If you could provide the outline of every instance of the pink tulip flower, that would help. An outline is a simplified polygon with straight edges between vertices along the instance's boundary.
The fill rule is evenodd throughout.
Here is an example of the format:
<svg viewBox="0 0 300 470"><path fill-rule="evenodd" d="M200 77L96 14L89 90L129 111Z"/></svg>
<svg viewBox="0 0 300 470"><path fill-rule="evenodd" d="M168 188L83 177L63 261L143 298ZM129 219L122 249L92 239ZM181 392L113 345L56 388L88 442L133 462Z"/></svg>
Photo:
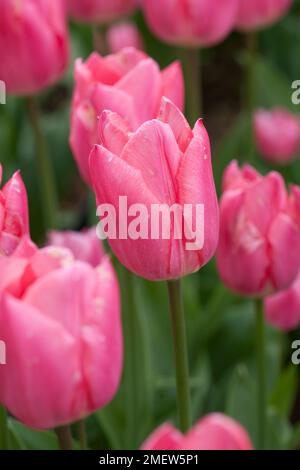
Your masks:
<svg viewBox="0 0 300 470"><path fill-rule="evenodd" d="M99 24L113 21L120 17L133 12L137 5L137 0L67 0L68 11L73 18L82 22L91 22Z"/></svg>
<svg viewBox="0 0 300 470"><path fill-rule="evenodd" d="M167 96L182 110L184 105L184 85L181 67L179 63L175 62L161 72L157 63L142 52L132 48L128 48L115 55L110 55L104 58L95 53L84 63L78 59L75 68L75 80L76 84L74 93L72 109L70 143L74 156L82 176L87 183L91 184L88 160L93 145L97 143L97 130L98 118L105 109L116 112L124 118L132 130L136 130L144 121L154 118L157 114L162 96Z"/></svg>
<svg viewBox="0 0 300 470"><path fill-rule="evenodd" d="M178 451L183 450L252 450L253 448L251 441L247 433L242 426L232 419L220 413L213 413L200 420L185 436L170 424L167 423L158 428L146 441L142 446L142 450L155 451L170 450L174 450Z"/></svg>
<svg viewBox="0 0 300 470"><path fill-rule="evenodd" d="M278 20L287 13L292 4L292 0L238 0L239 8L237 18L237 26L240 31L249 31L261 29L270 25Z"/></svg>
<svg viewBox="0 0 300 470"><path fill-rule="evenodd" d="M181 46L212 46L224 40L229 35L235 24L237 12L238 4L237 0L143 0L142 4L147 22L150 28L160 39L169 43Z"/></svg>
<svg viewBox="0 0 300 470"><path fill-rule="evenodd" d="M297 155L300 151L300 118L297 116L283 109L276 108L270 111L264 110L259 110L255 113L254 120L254 129L256 144L259 151L264 158L269 161L276 164L283 165L287 164L294 160Z"/></svg>
<svg viewBox="0 0 300 470"><path fill-rule="evenodd" d="M123 22L115 25L111 26L107 33L107 39L108 47L111 53L115 54L119 52L124 48L133 47L138 50L144 50L143 40L141 35L138 29L134 23L128 22Z"/></svg>
<svg viewBox="0 0 300 470"><path fill-rule="evenodd" d="M25 235L29 235L28 208L27 195L26 188L18 171L13 176L0 191L0 256L10 256L17 248L20 242ZM2 180L2 167L0 163L0 185Z"/></svg>
<svg viewBox="0 0 300 470"><path fill-rule="evenodd" d="M4 81L8 92L12 94L21 95L34 94L47 87L59 79L67 67L69 54L67 28L63 0L18 0L3 0L1 4L0 27L0 80Z"/></svg>
<svg viewBox="0 0 300 470"><path fill-rule="evenodd" d="M221 201L220 241L217 253L217 262L220 275L225 284L234 291L243 295L264 296L288 287L294 280L298 272L300 260L300 188L295 186L291 187L290 196L286 191L283 179L279 173L272 172L265 176L261 176L255 169L248 165L239 170L237 162L233 161L228 167L224 175L224 191Z"/></svg>
<svg viewBox="0 0 300 470"><path fill-rule="evenodd" d="M300 271L297 277L293 284L287 289L265 299L265 313L267 321L272 325L282 331L289 331L297 328L300 324Z"/></svg>
<svg viewBox="0 0 300 470"><path fill-rule="evenodd" d="M118 258L128 269L149 280L164 280L177 278L196 271L206 264L213 255L217 246L219 230L219 211L212 171L209 138L201 120L197 122L193 131L177 107L170 101L164 98L158 118L144 123L133 134L129 131L125 123L118 114L106 111L102 114L99 125L101 145L95 145L90 157L90 170L98 205L108 204L115 209L117 217L117 227L126 233L109 237L110 246ZM162 237L160 220L155 225L155 216L151 214L162 204L169 212L176 203L179 211L169 218L169 233ZM124 218L123 204L119 201L124 197L129 210L135 212L137 205L142 205L140 212L140 226L144 233L136 236L130 233L134 223ZM199 215L197 210L201 204L204 208L204 221ZM198 239L203 228L203 245ZM191 210L189 214L183 212L188 205ZM165 223L168 218L164 214L162 218ZM187 240L193 241L191 247Z"/></svg>
<svg viewBox="0 0 300 470"><path fill-rule="evenodd" d="M122 340L118 283L109 259L105 255L97 268L81 261L75 261L69 250L57 247L48 247L41 250L35 248L25 257L14 256L7 258L0 258L0 322L1 340L5 341L7 352L7 365L0 368L0 402L8 409L10 413L27 426L38 429L52 428L79 420L107 404L113 397L118 387L122 368Z"/></svg>
<svg viewBox="0 0 300 470"><path fill-rule="evenodd" d="M80 260L90 264L94 267L97 267L100 263L105 254L104 250L96 232L96 227L94 227L80 232L70 231L54 231L50 232L48 242L49 240L49 245L66 248L71 251L76 260Z"/></svg>

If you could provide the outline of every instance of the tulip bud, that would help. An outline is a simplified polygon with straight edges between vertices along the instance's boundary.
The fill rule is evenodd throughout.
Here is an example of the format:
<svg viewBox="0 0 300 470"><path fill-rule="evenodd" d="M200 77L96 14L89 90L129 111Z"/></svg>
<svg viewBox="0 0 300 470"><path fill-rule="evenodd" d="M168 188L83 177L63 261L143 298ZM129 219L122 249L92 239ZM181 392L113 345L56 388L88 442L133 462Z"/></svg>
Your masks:
<svg viewBox="0 0 300 470"><path fill-rule="evenodd" d="M213 413L201 419L185 436L170 424L164 424L151 435L142 446L142 450L154 451L165 450L175 450L179 451L184 450L252 450L253 448L250 438L244 428L238 423L232 419L220 413Z"/></svg>
<svg viewBox="0 0 300 470"><path fill-rule="evenodd" d="M94 267L97 267L100 263L105 253L96 232L96 227L94 227L80 232L70 231L52 231L49 235L49 245L70 249L75 259L88 263Z"/></svg>
<svg viewBox="0 0 300 470"><path fill-rule="evenodd" d="M76 161L82 176L87 183L91 184L88 161L93 145L97 143L97 130L98 118L105 109L116 112L124 118L132 130L136 130L144 121L154 118L157 114L162 96L169 97L181 110L184 105L184 87L182 71L179 63L175 62L161 72L157 63L142 52L129 47L114 55L102 57L94 52L85 63L78 59L75 66L75 87L72 106L70 144Z"/></svg>
<svg viewBox="0 0 300 470"><path fill-rule="evenodd" d="M0 191L0 255L9 256L16 250L20 242L25 235L29 235L28 209L27 194L26 189L19 173L17 171L13 176ZM0 163L0 185L2 180L2 167Z"/></svg>
<svg viewBox="0 0 300 470"><path fill-rule="evenodd" d="M292 4L292 0L238 0L239 8L237 18L237 26L240 31L248 31L260 29L268 26L280 19L288 11Z"/></svg>
<svg viewBox="0 0 300 470"><path fill-rule="evenodd" d="M84 22L91 22L99 24L110 22L120 17L133 12L137 5L137 0L67 0L67 5L69 13L75 19Z"/></svg>
<svg viewBox="0 0 300 470"><path fill-rule="evenodd" d="M289 163L296 157L300 150L300 118L297 116L283 109L277 108L271 111L263 110L259 110L255 113L254 120L254 129L256 144L259 151L265 159L275 164L284 165Z"/></svg>
<svg viewBox="0 0 300 470"><path fill-rule="evenodd" d="M139 50L143 50L143 40L141 35L138 29L134 23L128 22L124 22L111 26L107 33L107 39L108 47L112 54L116 54L124 48L133 47Z"/></svg>
<svg viewBox="0 0 300 470"><path fill-rule="evenodd" d="M107 233L111 248L118 258L128 269L149 280L165 280L178 278L196 271L209 261L215 251L218 242L219 220L218 206L211 165L210 145L209 138L201 120L198 121L192 131L183 115L172 102L164 98L158 118L144 123L134 133L130 132L120 116L108 111L103 113L99 123L101 144L94 147L90 157L90 171L97 199L99 216L108 204L112 211L112 219L116 215L116 232Z"/></svg>
<svg viewBox="0 0 300 470"><path fill-rule="evenodd" d="M5 0L1 5L0 32L0 80L4 81L9 93L19 95L34 94L47 87L59 79L65 70L68 62L68 39L64 8L62 0L22 0L18 1L12 0Z"/></svg>
<svg viewBox="0 0 300 470"><path fill-rule="evenodd" d="M42 250L35 249L28 257L0 258L0 324L1 338L6 344L7 364L0 368L0 401L10 413L27 426L38 429L53 428L79 420L107 404L113 397L118 387L122 368L122 340L118 283L109 259L105 255L97 268L80 261L76 261L68 250L55 247L49 247Z"/></svg>
<svg viewBox="0 0 300 470"><path fill-rule="evenodd" d="M283 179L279 173L272 172L262 177L255 169L248 165L240 169L234 160L225 171L223 184L224 190L221 200L220 242L217 252L217 262L220 275L225 284L234 291L243 295L264 296L288 287L294 280L298 272L300 261L300 188L292 187L290 193L286 191Z"/></svg>
<svg viewBox="0 0 300 470"><path fill-rule="evenodd" d="M181 46L211 46L223 41L233 28L235 24L238 4L237 0L144 0L143 6L147 22L151 30L161 39L169 43Z"/></svg>

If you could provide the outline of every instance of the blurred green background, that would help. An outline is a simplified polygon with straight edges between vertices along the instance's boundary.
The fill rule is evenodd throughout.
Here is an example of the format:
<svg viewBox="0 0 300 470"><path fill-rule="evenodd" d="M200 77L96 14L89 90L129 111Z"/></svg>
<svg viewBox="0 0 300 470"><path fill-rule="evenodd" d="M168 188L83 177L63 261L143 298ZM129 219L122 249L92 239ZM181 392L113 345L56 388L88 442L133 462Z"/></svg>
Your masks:
<svg viewBox="0 0 300 470"><path fill-rule="evenodd" d="M220 284L213 261L198 273L184 280L184 292L188 333L194 422L209 411L222 411L239 420L247 429L256 445L256 415L254 337L254 307L251 301L234 296ZM126 355L125 371L121 388L115 400L107 407L88 419L88 435L90 448L124 449L138 447L154 428L166 420L176 421L176 402L173 357L166 289L164 284L137 280L139 316L129 325L125 317ZM249 155L249 136L251 132L251 120L245 110L245 69L248 59L245 35L234 33L222 44L214 48L202 51L204 108L203 117L212 141L214 174L219 192L223 170L231 159L237 158L241 161L251 160L261 172L272 170L256 153ZM72 58L69 70L63 81L40 97L43 121L55 170L60 195L61 227L78 229L85 224L96 224L95 203L79 176L68 145L70 104L73 82L73 62L76 57L86 58L93 49L92 32L89 27L72 23ZM259 34L257 58L254 71L256 86L255 104L259 107L285 106L295 113L300 113L300 108L291 103L291 83L300 78L300 0L297 0L291 13L279 23ZM300 338L300 331L287 336L268 327L267 355L268 365L268 449L285 449L298 447L300 443L300 405L299 369L291 364L291 345L293 338ZM36 175L34 144L23 100L8 97L7 104L0 107L0 128L1 162L4 168L4 180L20 167L29 195L32 237L38 242L42 241L42 218L38 183ZM42 449L54 449L57 445L54 433L39 433L29 430L10 417L10 444L11 448ZM163 67L178 58L178 51L159 42L148 30L139 12L135 18L143 35L147 51ZM287 181L300 184L300 158L282 171ZM122 287L122 270L118 268Z"/></svg>

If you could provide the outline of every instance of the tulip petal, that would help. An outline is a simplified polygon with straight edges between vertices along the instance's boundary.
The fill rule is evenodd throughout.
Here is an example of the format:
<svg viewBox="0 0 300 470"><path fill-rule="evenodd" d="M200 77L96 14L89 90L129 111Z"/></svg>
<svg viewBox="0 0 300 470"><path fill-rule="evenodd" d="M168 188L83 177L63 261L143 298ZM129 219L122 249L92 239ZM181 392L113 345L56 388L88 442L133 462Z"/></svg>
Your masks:
<svg viewBox="0 0 300 470"><path fill-rule="evenodd" d="M217 255L217 259L218 269L222 278L226 285L236 292L246 293L250 295L261 291L265 286L263 285L269 265L266 242L261 236L255 226L248 221L246 213L242 210L244 197L243 192L237 191L235 192L225 192L221 200L221 224L220 237Z"/></svg>
<svg viewBox="0 0 300 470"><path fill-rule="evenodd" d="M131 95L122 90L115 87L111 87L97 83L94 87L93 91L91 95L91 102L94 108L97 117L100 116L103 110L109 110L117 113L124 118L132 129L136 129L139 123L136 115L134 99Z"/></svg>
<svg viewBox="0 0 300 470"><path fill-rule="evenodd" d="M28 289L23 299L25 303L30 305L41 311L45 315L63 326L81 345L80 349L83 377L88 377L87 383L88 387L85 392L90 409L100 408L110 400L116 391L121 374L122 354L122 344L121 327L119 313L120 309L118 287L116 278L108 257L105 257L99 267L95 270L85 263L79 262L74 263L68 268L57 270L38 280ZM115 365L111 368L111 360Z"/></svg>
<svg viewBox="0 0 300 470"><path fill-rule="evenodd" d="M161 74L162 84L162 96L166 97L176 105L180 110L184 111L185 92L185 88L182 68L179 61L176 61L163 70Z"/></svg>
<svg viewBox="0 0 300 470"><path fill-rule="evenodd" d="M100 408L106 405L114 396L118 388L122 372L123 354L123 346L122 331L120 313L120 299L117 279L109 258L105 256L94 274L94 290L92 298L92 305L86 310L85 325L82 329L81 335L83 344L83 375L88 378L89 386L89 395L94 409Z"/></svg>
<svg viewBox="0 0 300 470"><path fill-rule="evenodd" d="M133 167L117 156L111 153L103 147L99 146L95 146L90 156L90 166L93 179L93 185L97 198L97 204L110 204L115 211L117 223L117 239L109 238L109 242L117 258L130 270L151 280L158 279L166 279L170 276L169 272L170 254L170 240L160 240L151 239L151 231L149 215L151 211L152 204L160 205L159 201L149 190L145 183L140 170ZM133 206L137 203L143 204L148 212L145 220L143 217L143 224L146 228L149 236L147 239L141 239L133 240L128 234L128 226L133 218L126 215L120 207L120 197L126 196L127 208ZM126 239L120 238L119 233L120 225L125 226L126 233L125 235ZM115 191L115 188L121 188L120 191ZM101 174L101 178L97 177Z"/></svg>
<svg viewBox="0 0 300 470"><path fill-rule="evenodd" d="M96 227L79 232L71 231L54 231L50 232L48 239L50 245L58 247L63 247L69 249L77 260L84 261L95 267L99 265L104 255L104 250L102 244L101 244L96 232Z"/></svg>
<svg viewBox="0 0 300 470"><path fill-rule="evenodd" d="M117 90L121 90L132 97L134 103L136 114L138 117L140 124L150 119L157 114L161 90L161 83L160 70L156 62L151 59L145 59L130 71L117 83L115 87Z"/></svg>
<svg viewBox="0 0 300 470"><path fill-rule="evenodd" d="M265 313L267 321L272 325L282 331L289 331L294 329L300 325L300 278L298 276L295 282L287 289L269 297L265 301Z"/></svg>
<svg viewBox="0 0 300 470"><path fill-rule="evenodd" d="M261 178L257 183L250 186L245 191L245 210L247 213L247 218L252 221L255 226L263 236L266 236L273 220L279 211L284 209L287 203L287 196L284 181L281 175L276 172L270 172L265 178Z"/></svg>
<svg viewBox="0 0 300 470"><path fill-rule="evenodd" d="M156 450L154 451L167 450L179 450L181 441L184 436L172 425L168 423L162 425L149 436L149 438L142 444L141 450L145 450L149 451Z"/></svg>
<svg viewBox="0 0 300 470"><path fill-rule="evenodd" d="M72 404L73 396L78 394L78 400L81 395L78 385L81 379L78 349L74 340L58 323L43 315L36 309L22 302L7 295L2 295L0 302L0 325L1 337L7 346L7 365L0 368L0 400L14 416L26 425L33 428L42 429L52 428L71 421L73 417L72 411ZM82 400L82 408L86 409Z"/></svg>
<svg viewBox="0 0 300 470"><path fill-rule="evenodd" d="M193 137L193 133L187 121L184 116L176 106L167 98L163 97L159 114L158 119L165 123L169 124L173 131L176 140L182 152L184 153L189 145Z"/></svg>
<svg viewBox="0 0 300 470"><path fill-rule="evenodd" d="M202 121L197 121L193 132L194 136L182 160L177 176L178 188L178 200L181 205L189 204L193 204L193 220L189 222L195 231L195 206L202 203L204 207L204 245L203 250L188 253L191 260L194 260L195 267L206 263L213 255L217 247L219 232L219 210L212 170L209 138Z"/></svg>
<svg viewBox="0 0 300 470"><path fill-rule="evenodd" d="M299 229L286 214L279 214L275 219L271 227L268 237L271 248L271 274L275 289L283 289L289 287L296 277L299 269L300 261L300 248Z"/></svg>
<svg viewBox="0 0 300 470"><path fill-rule="evenodd" d="M90 185L90 178L88 162L89 155L93 146L97 140L97 117L94 109L89 102L83 101L78 107L73 110L72 117L72 122L70 134L70 145L73 154L81 173L82 178Z"/></svg>
<svg viewBox="0 0 300 470"><path fill-rule="evenodd" d="M3 189L2 192L5 198L5 207L6 215L4 225L4 230L13 235L19 237L29 232L28 209L27 192L19 172L16 172L13 176L6 184Z"/></svg>
<svg viewBox="0 0 300 470"><path fill-rule="evenodd" d="M99 136L98 140L98 144L103 146L116 155L120 156L123 150L129 139L130 135L130 131L128 126L124 119L119 115L110 111L103 111L100 117L99 122L98 132Z"/></svg>
<svg viewBox="0 0 300 470"><path fill-rule="evenodd" d="M237 422L226 416L219 413L213 413L200 420L182 440L180 450L252 450L252 445L249 437L244 429Z"/></svg>
<svg viewBox="0 0 300 470"><path fill-rule="evenodd" d="M119 53L107 55L105 58L105 60L110 68L114 69L121 77L125 75L132 69L138 65L139 63L147 58L147 56L144 52L132 47L127 47L122 49Z"/></svg>
<svg viewBox="0 0 300 470"><path fill-rule="evenodd" d="M128 164L141 171L144 182L157 199L164 203L171 205L176 202L176 193L175 178L180 162L181 154L174 136L169 126L157 120L153 120L143 124L131 138L123 150L121 157Z"/></svg>
<svg viewBox="0 0 300 470"><path fill-rule="evenodd" d="M113 85L121 78L122 74L114 67L109 62L106 57L102 57L97 53L93 52L84 65L82 61L78 64L85 68L89 72L91 81L96 82L100 82L106 85ZM80 67L76 74L76 82L78 78L81 78L77 74L81 72Z"/></svg>

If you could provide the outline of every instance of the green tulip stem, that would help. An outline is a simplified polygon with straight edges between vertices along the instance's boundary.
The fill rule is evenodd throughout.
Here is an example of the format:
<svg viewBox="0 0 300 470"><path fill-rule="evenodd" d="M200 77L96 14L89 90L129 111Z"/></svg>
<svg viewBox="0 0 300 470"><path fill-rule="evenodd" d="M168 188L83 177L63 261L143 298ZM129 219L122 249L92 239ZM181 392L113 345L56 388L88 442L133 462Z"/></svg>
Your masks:
<svg viewBox="0 0 300 470"><path fill-rule="evenodd" d="M187 432L191 425L191 408L189 382L189 368L188 361L187 338L184 312L182 295L181 280L176 280L172 281L168 281L168 287L170 311L173 335L174 351L175 355L176 375L177 400L179 423L180 428L183 433Z"/></svg>
<svg viewBox="0 0 300 470"><path fill-rule="evenodd" d="M264 303L262 299L256 299L256 356L257 378L257 405L258 421L257 419L258 427L258 450L265 450L266 440L266 412L267 408L266 397L266 368L265 345L265 330L264 307Z"/></svg>

